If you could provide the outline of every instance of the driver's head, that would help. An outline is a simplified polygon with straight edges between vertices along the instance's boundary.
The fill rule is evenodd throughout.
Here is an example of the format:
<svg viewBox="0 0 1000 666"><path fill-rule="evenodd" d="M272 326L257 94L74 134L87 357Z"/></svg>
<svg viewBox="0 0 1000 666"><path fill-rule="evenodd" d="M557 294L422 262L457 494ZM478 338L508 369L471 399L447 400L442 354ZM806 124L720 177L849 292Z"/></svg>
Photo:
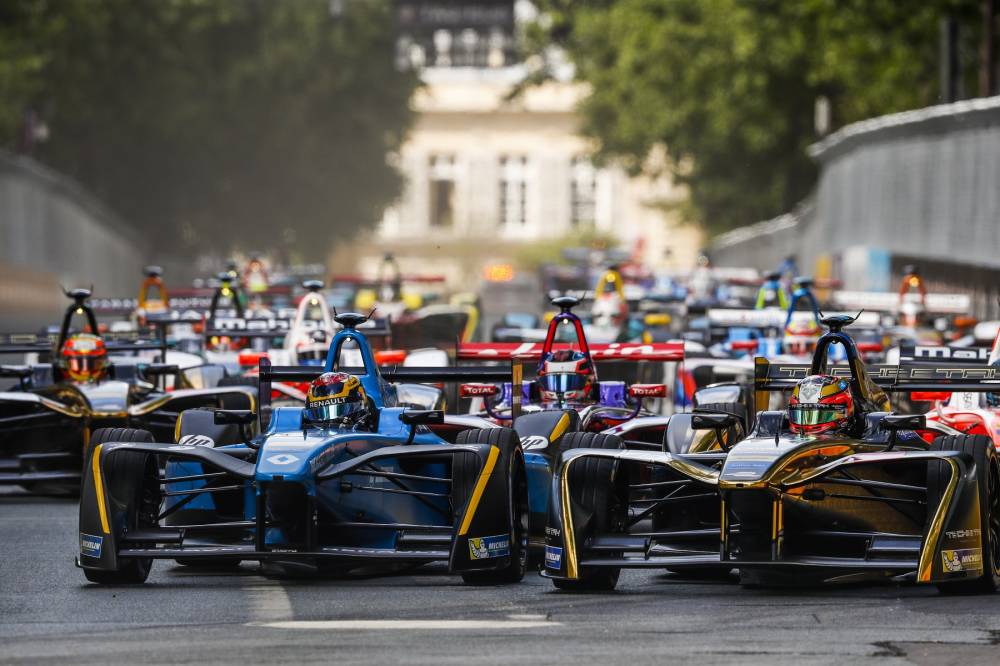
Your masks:
<svg viewBox="0 0 1000 666"><path fill-rule="evenodd" d="M590 360L582 352L571 350L559 350L551 354L543 363L538 373L538 380L543 400L563 402L584 400L589 395L595 378Z"/></svg>
<svg viewBox="0 0 1000 666"><path fill-rule="evenodd" d="M71 335L64 343L58 359L58 365L65 377L74 382L87 383L95 382L101 379L105 373L107 364L107 351L103 341L99 336L85 333Z"/></svg>
<svg viewBox="0 0 1000 666"><path fill-rule="evenodd" d="M854 400L847 380L827 375L811 375L798 382L793 391L789 402L788 411L789 420L792 431L801 434L817 434L846 428L855 416Z"/></svg>
<svg viewBox="0 0 1000 666"><path fill-rule="evenodd" d="M352 427L371 424L371 412L365 391L360 381L356 376L341 372L327 372L316 378L311 384L306 397L306 404L303 413L303 424L330 427Z"/></svg>

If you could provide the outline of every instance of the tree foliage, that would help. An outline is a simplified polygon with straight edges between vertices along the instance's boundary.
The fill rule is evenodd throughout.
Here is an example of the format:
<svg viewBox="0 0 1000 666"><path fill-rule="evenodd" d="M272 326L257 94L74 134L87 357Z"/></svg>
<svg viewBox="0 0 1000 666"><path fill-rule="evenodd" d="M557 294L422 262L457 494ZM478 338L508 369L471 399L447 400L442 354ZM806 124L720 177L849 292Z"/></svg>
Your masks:
<svg viewBox="0 0 1000 666"><path fill-rule="evenodd" d="M691 216L713 233L788 211L811 190L817 171L805 150L814 140L814 108L821 95L830 101L834 126L876 115L925 106L939 101L938 62L941 17L951 14L965 24L968 40L975 44L979 2L972 0L793 0L547 0L542 3L543 19L534 29L534 44L555 42L565 48L591 93L582 105L584 132L598 140L598 158L619 160L634 172L656 167L647 160L655 146L666 146L674 178L690 187Z"/></svg>
<svg viewBox="0 0 1000 666"><path fill-rule="evenodd" d="M388 0L345 3L346 13L331 17L328 0L8 0L0 5L0 131L12 138L23 108L36 108L50 129L50 140L38 147L37 158L76 178L142 230L159 249L261 249L288 242L305 257L320 257L335 240L373 223L400 188L400 176L387 162L387 155L399 147L411 118L408 100L416 82L413 76L394 69L391 13Z"/></svg>

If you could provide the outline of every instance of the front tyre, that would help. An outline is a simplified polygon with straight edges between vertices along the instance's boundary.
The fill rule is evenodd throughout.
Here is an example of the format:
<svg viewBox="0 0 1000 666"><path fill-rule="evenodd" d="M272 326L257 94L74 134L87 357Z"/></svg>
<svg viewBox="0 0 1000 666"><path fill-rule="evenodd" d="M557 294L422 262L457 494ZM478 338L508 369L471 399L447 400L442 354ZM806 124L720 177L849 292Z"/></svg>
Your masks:
<svg viewBox="0 0 1000 666"><path fill-rule="evenodd" d="M482 571L469 571L460 573L464 582L473 585L487 585L516 583L522 580L527 570L528 560L528 538L529 512L527 482L523 459L520 453L520 442L516 433L510 428L469 429L458 434L456 444L488 444L500 448L500 460L507 464L511 525L511 535L509 563L501 569ZM478 457L473 455L454 455L452 476L453 480L453 499L456 511L465 505L472 493L481 470Z"/></svg>
<svg viewBox="0 0 1000 666"><path fill-rule="evenodd" d="M124 504L128 513L126 524L130 530L156 527L160 504L159 473L154 456L137 453L119 453L104 467L105 479L141 479L138 483L133 484L126 496L113 498ZM119 569L111 570L84 568L84 573L87 580L94 583L112 585L139 584L146 582L151 570L152 558L119 558ZM149 431L129 428L103 428L94 432L91 439L91 452L97 445L111 442L153 442L153 436ZM91 473L89 464L86 473Z"/></svg>
<svg viewBox="0 0 1000 666"><path fill-rule="evenodd" d="M939 591L948 594L974 594L995 592L1000 586L1000 458L990 437L979 435L950 435L936 438L929 449L935 451L956 451L969 455L975 462L980 509L983 574L978 578L938 584ZM932 462L928 465L927 502L929 514L933 514L933 508L938 506L947 487L951 472L950 466L943 462Z"/></svg>
<svg viewBox="0 0 1000 666"><path fill-rule="evenodd" d="M592 515L593 533L622 532L626 531L627 503L622 501L622 495L617 487L618 479L618 467L614 460L592 458L578 461L570 467L568 480L574 504ZM620 567L581 567L578 578L574 580L552 578L555 588L566 591L579 592L614 590L619 580ZM575 432L563 436L559 445L560 453L573 449L590 448L618 450L625 448L623 440L619 436L597 433Z"/></svg>

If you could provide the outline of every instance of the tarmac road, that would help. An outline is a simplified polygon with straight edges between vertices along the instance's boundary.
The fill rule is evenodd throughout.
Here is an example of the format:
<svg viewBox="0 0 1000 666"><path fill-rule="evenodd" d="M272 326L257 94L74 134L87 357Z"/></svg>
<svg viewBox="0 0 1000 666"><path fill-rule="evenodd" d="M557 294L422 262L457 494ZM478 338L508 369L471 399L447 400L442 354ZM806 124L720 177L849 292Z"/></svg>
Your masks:
<svg viewBox="0 0 1000 666"><path fill-rule="evenodd" d="M616 594L576 595L555 592L550 583L534 575L520 585L484 588L465 587L459 578L432 571L378 578L311 581L278 581L255 575L256 565L245 564L236 572L196 572L167 562L157 562L147 585L134 587L89 586L72 562L78 545L75 502L0 494L0 663L214 663L463 664L516 663L520 664L787 663L971 664L1000 662L1000 597L943 597L931 589L889 585L828 589L774 590L744 589L733 583L692 581L657 572L625 571Z"/></svg>

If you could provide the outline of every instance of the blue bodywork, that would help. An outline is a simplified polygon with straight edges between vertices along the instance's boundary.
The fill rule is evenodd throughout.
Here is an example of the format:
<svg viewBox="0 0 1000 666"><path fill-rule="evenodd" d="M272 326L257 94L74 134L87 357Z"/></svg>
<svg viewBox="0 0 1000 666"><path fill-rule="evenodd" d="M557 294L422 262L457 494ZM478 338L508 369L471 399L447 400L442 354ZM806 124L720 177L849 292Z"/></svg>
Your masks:
<svg viewBox="0 0 1000 666"><path fill-rule="evenodd" d="M455 444L431 430L438 424L451 435L472 428L496 428L495 424L465 416L447 422L439 412L420 412L405 418L406 409L397 405L396 387L384 379L364 335L346 324L331 342L323 371L350 371L358 377L375 413L374 424L364 428L328 427L304 423L301 407L276 407L264 431L239 444L212 440L225 434L225 427L211 428L201 411L193 415L199 427L175 445L156 443L108 443L95 452L95 466L101 473L87 476L80 512L80 534L103 535L103 547L80 550L84 568L117 570L122 557L250 559L287 567L317 567L330 564L345 570L383 559L402 564L445 560L452 571L491 571L510 566L515 504L512 476L521 464L520 450L486 442L488 433L471 438L469 443ZM166 459L160 515L154 528L134 531L143 538L130 538L128 503L105 502L105 488L121 488L141 481L118 476L113 461L135 454ZM353 344L363 359L364 368L340 368L341 348ZM460 456L466 481L475 485L455 495L454 480ZM316 368L274 368L303 380ZM269 385L261 368L261 392L269 395ZM548 480L530 486L548 494ZM179 419L177 433L183 436L186 411Z"/></svg>

